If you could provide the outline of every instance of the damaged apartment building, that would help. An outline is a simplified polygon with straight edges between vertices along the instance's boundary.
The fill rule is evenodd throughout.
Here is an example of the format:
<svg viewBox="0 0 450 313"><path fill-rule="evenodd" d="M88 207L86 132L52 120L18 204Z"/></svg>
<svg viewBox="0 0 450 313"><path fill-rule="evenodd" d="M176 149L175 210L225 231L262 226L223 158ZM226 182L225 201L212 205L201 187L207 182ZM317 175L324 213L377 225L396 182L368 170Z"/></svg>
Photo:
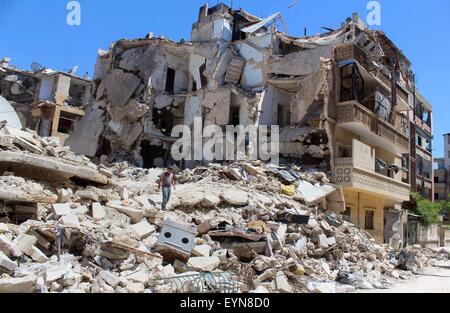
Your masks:
<svg viewBox="0 0 450 313"><path fill-rule="evenodd" d="M21 70L10 64L10 58L4 58L0 63L0 95L9 103L8 107L13 109L17 115L21 124L19 128L27 128L36 131L40 136L45 137L51 136L59 138L63 145L73 130L74 122L84 116L84 107L89 102L90 96L90 80L76 76L70 73L51 70L34 63L31 71Z"/></svg>
<svg viewBox="0 0 450 313"><path fill-rule="evenodd" d="M174 42L164 38L150 35L143 39L121 40L113 43L109 51L100 50L92 84L92 99L84 118L77 122L74 131L67 143L76 152L92 157L108 156L110 160L127 159L143 167L155 167L170 163L170 147L178 138L171 138L171 131L176 124L192 126L195 117L201 117L205 126L213 124L225 127L229 125L280 125L280 151L283 157L299 161L304 166L320 166L330 172L334 183L343 187L346 203L346 214L351 221L373 235L379 243L389 243L395 247L404 246L408 231L408 215L402 208L403 202L410 200L411 172L416 173L417 164L416 149L411 149L410 137L415 147L415 98L414 76L408 60L383 32L368 29L356 14L345 21L339 29L311 37L294 37L279 31L276 25L282 14L276 13L264 19L220 4L211 8L206 5L200 8L198 20L193 26L190 41ZM419 149L426 158L429 152L425 141ZM428 182L425 171L421 171L424 182Z"/></svg>

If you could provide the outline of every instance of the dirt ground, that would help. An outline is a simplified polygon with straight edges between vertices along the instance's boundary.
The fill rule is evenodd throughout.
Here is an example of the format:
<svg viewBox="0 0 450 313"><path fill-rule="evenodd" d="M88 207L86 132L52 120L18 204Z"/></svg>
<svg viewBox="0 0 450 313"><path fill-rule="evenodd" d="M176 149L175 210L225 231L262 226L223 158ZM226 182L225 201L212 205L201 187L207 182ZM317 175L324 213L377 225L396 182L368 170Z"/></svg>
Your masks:
<svg viewBox="0 0 450 313"><path fill-rule="evenodd" d="M393 285L392 289L382 290L361 290L356 293L450 293L450 262L445 262L436 267L429 268L425 269L419 273L416 273L410 280Z"/></svg>

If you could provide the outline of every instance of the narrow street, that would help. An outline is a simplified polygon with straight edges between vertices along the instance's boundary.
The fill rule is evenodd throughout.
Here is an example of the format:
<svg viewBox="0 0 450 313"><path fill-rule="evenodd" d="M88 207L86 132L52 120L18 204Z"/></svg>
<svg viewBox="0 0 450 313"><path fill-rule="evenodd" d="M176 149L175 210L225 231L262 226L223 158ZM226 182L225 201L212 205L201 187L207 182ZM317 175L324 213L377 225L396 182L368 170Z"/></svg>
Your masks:
<svg viewBox="0 0 450 313"><path fill-rule="evenodd" d="M399 283L394 285L393 288L386 290L361 290L356 293L450 293L450 262L446 262L437 267L428 268L417 274L413 276L411 280Z"/></svg>

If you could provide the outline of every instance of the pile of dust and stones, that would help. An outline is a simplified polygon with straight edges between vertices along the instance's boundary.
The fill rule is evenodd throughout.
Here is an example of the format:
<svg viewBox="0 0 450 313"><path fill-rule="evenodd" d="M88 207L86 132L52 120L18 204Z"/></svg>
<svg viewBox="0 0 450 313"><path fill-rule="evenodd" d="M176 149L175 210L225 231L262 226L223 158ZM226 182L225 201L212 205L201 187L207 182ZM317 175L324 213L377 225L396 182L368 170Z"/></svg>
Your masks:
<svg viewBox="0 0 450 313"><path fill-rule="evenodd" d="M179 182L166 211L160 211L161 197L155 184L162 170L146 170L132 167L125 163L98 166L60 146L56 138L41 138L31 131L13 131L3 126L0 130L0 153L11 152L32 156L41 160L22 172L17 164L0 160L1 175L0 180L0 292L116 293L164 293L186 291L219 292L224 290L204 283L199 290L195 281L208 276L227 274L228 283L233 283L238 292L251 293L282 292L351 292L358 288L386 288L398 279L407 279L413 272L447 259L448 255L413 246L399 253L384 245L376 245L369 235L359 230L334 210L332 192L341 190L329 184L326 173L294 166L271 168L260 162L238 162L228 165L214 165L176 173ZM168 259L166 254L156 252L161 230L168 221L193 227L195 243L185 259ZM318 201L307 202L302 185L319 194ZM92 181L87 178L72 179L88 168L96 172ZM43 174L48 164L54 164L56 181ZM79 173L63 181L70 171L66 164L79 169ZM191 280L191 284L184 284L181 291L176 285L177 278ZM60 168L65 170L64 175L57 175Z"/></svg>

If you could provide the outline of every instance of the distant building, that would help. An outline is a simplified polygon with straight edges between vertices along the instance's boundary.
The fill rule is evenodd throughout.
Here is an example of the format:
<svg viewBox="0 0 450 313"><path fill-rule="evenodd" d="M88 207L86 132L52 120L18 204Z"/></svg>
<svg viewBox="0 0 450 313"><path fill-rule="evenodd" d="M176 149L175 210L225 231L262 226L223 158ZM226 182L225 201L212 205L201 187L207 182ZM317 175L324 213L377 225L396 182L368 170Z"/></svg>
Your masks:
<svg viewBox="0 0 450 313"><path fill-rule="evenodd" d="M64 72L41 68L33 71L20 70L11 65L7 59L3 59L0 63L0 95L6 99L13 107L20 119L23 127L35 130L39 135L44 137L51 136L60 138L63 145L73 128L74 122L85 115L84 108L88 103L90 96L90 80L83 78Z"/></svg>
<svg viewBox="0 0 450 313"><path fill-rule="evenodd" d="M450 134L446 134L444 137L444 158L435 158L435 176L434 180L435 184L435 200L438 201L449 200L450 190Z"/></svg>

